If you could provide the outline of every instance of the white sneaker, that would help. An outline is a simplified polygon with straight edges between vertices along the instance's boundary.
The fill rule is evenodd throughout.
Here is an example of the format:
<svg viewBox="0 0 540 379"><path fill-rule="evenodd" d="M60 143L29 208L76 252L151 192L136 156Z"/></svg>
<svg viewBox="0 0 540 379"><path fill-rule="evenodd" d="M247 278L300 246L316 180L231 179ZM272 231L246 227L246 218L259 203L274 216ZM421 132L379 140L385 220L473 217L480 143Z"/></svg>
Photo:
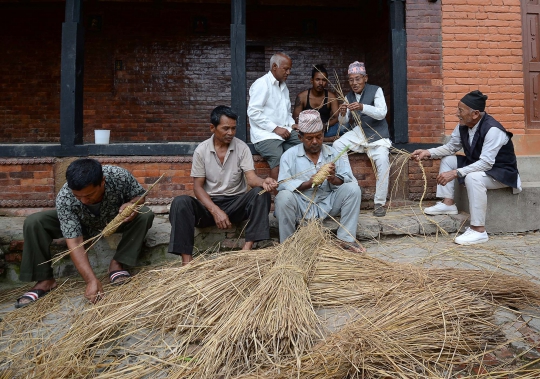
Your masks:
<svg viewBox="0 0 540 379"><path fill-rule="evenodd" d="M470 245L482 243L487 242L489 239L487 232L478 232L470 228L466 228L468 229L461 235L455 238L455 243L462 245Z"/></svg>
<svg viewBox="0 0 540 379"><path fill-rule="evenodd" d="M424 209L424 212L429 215L447 215L451 214L454 215L458 214L458 210L456 205L455 204L451 205L447 205L442 202L438 202L436 205Z"/></svg>

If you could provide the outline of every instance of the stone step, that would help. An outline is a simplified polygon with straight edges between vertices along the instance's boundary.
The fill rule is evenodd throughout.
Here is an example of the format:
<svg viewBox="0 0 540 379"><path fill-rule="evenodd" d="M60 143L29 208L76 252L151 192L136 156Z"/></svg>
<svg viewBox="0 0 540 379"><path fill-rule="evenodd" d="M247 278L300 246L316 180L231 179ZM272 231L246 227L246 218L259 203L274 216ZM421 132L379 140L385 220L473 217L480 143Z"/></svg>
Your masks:
<svg viewBox="0 0 540 379"><path fill-rule="evenodd" d="M372 216L371 211L362 211L356 236L360 240L377 239L385 237L405 235L428 235L444 231L448 233L454 233L460 229L467 220L468 215L464 214L452 216L435 216L427 218L422 213L419 207L405 207L395 210L389 210L386 216L381 218ZM23 244L23 227L24 217L0 217L0 263L0 271L0 288L19 284L18 276ZM139 260L139 265L145 265L172 262L178 260L177 256L167 253L171 227L167 215L157 215L152 226L147 235L143 252ZM244 244L243 233L245 222L226 230L221 230L216 227L212 227L201 229L197 228L195 234L195 249L201 252L208 251L239 249ZM89 259L96 274L105 275L110 261L121 238L121 234L114 234L100 240L88 253ZM66 257L54 266L55 277L63 277L77 274L76 270L70 259ZM269 214L272 240L277 243L279 239L277 218ZM53 254L66 250L65 240L55 240L51 246ZM326 219L324 225L334 232L339 228L339 217L336 221Z"/></svg>

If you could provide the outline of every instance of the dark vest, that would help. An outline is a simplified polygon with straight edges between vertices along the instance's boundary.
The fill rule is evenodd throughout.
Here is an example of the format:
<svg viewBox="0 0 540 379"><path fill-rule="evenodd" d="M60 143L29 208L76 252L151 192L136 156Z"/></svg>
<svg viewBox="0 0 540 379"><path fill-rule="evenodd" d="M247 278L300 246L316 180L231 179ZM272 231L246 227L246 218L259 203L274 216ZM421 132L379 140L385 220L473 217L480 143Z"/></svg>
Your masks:
<svg viewBox="0 0 540 379"><path fill-rule="evenodd" d="M356 112L361 121L361 126L366 137L369 142L373 142L383 138L390 138L388 125L386 119L378 120L364 114L360 111ZM376 92L380 87L366 83L360 99L360 103L373 106ZM355 93L351 91L348 93L346 97L349 103L357 102ZM353 116L353 112L350 112L349 119L349 124L351 128L357 125L355 118Z"/></svg>
<svg viewBox="0 0 540 379"><path fill-rule="evenodd" d="M471 164L479 160L486 135L491 128L495 127L506 133L510 139L507 144L501 147L495 159L492 169L485 172L496 180L510 187L516 188L518 175L517 160L511 139L513 135L511 132L506 131L502 125L492 117L486 113L483 117L474 136L471 144L469 144L469 137L468 133L469 127L459 125L460 139L466 156L458 156L458 167L460 168Z"/></svg>
<svg viewBox="0 0 540 379"><path fill-rule="evenodd" d="M328 101L328 90L324 90L324 97L321 108L313 108L310 103L309 100L310 93L310 89L308 89L307 98L306 104L303 110L316 109L319 113L322 121L325 126L328 122L331 116L330 111L331 113L330 104Z"/></svg>

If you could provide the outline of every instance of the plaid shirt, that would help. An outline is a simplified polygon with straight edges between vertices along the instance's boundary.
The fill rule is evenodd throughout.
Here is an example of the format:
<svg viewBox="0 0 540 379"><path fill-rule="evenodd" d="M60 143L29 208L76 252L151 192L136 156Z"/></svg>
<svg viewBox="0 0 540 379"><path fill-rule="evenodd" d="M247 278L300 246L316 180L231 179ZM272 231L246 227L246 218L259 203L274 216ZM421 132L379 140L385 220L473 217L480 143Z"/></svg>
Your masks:
<svg viewBox="0 0 540 379"><path fill-rule="evenodd" d="M121 205L128 202L134 198L144 194L145 190L129 172L122 168L114 166L103 166L103 172L105 179L105 191L98 216L91 213L88 208L75 197L66 182L59 192L56 199L56 207L62 233L65 238L72 239L83 235L89 237L99 234L105 227L117 215Z"/></svg>

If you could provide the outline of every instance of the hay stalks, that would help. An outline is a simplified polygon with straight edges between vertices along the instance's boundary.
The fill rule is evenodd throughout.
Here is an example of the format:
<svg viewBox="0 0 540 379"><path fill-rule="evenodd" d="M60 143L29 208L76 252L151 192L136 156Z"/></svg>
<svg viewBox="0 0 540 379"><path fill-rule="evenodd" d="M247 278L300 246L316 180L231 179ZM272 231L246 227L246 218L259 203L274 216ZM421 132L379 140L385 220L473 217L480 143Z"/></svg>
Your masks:
<svg viewBox="0 0 540 379"><path fill-rule="evenodd" d="M220 374L227 378L263 364L278 365L284 360L289 358L297 360L308 350L321 335L318 319L312 306L308 285L320 246L325 244L330 237L321 227L319 221L310 221L281 245L274 266L262 279L260 284L250 295L204 342L204 346L194 358L195 365L192 369L179 371L172 377L213 378Z"/></svg>

